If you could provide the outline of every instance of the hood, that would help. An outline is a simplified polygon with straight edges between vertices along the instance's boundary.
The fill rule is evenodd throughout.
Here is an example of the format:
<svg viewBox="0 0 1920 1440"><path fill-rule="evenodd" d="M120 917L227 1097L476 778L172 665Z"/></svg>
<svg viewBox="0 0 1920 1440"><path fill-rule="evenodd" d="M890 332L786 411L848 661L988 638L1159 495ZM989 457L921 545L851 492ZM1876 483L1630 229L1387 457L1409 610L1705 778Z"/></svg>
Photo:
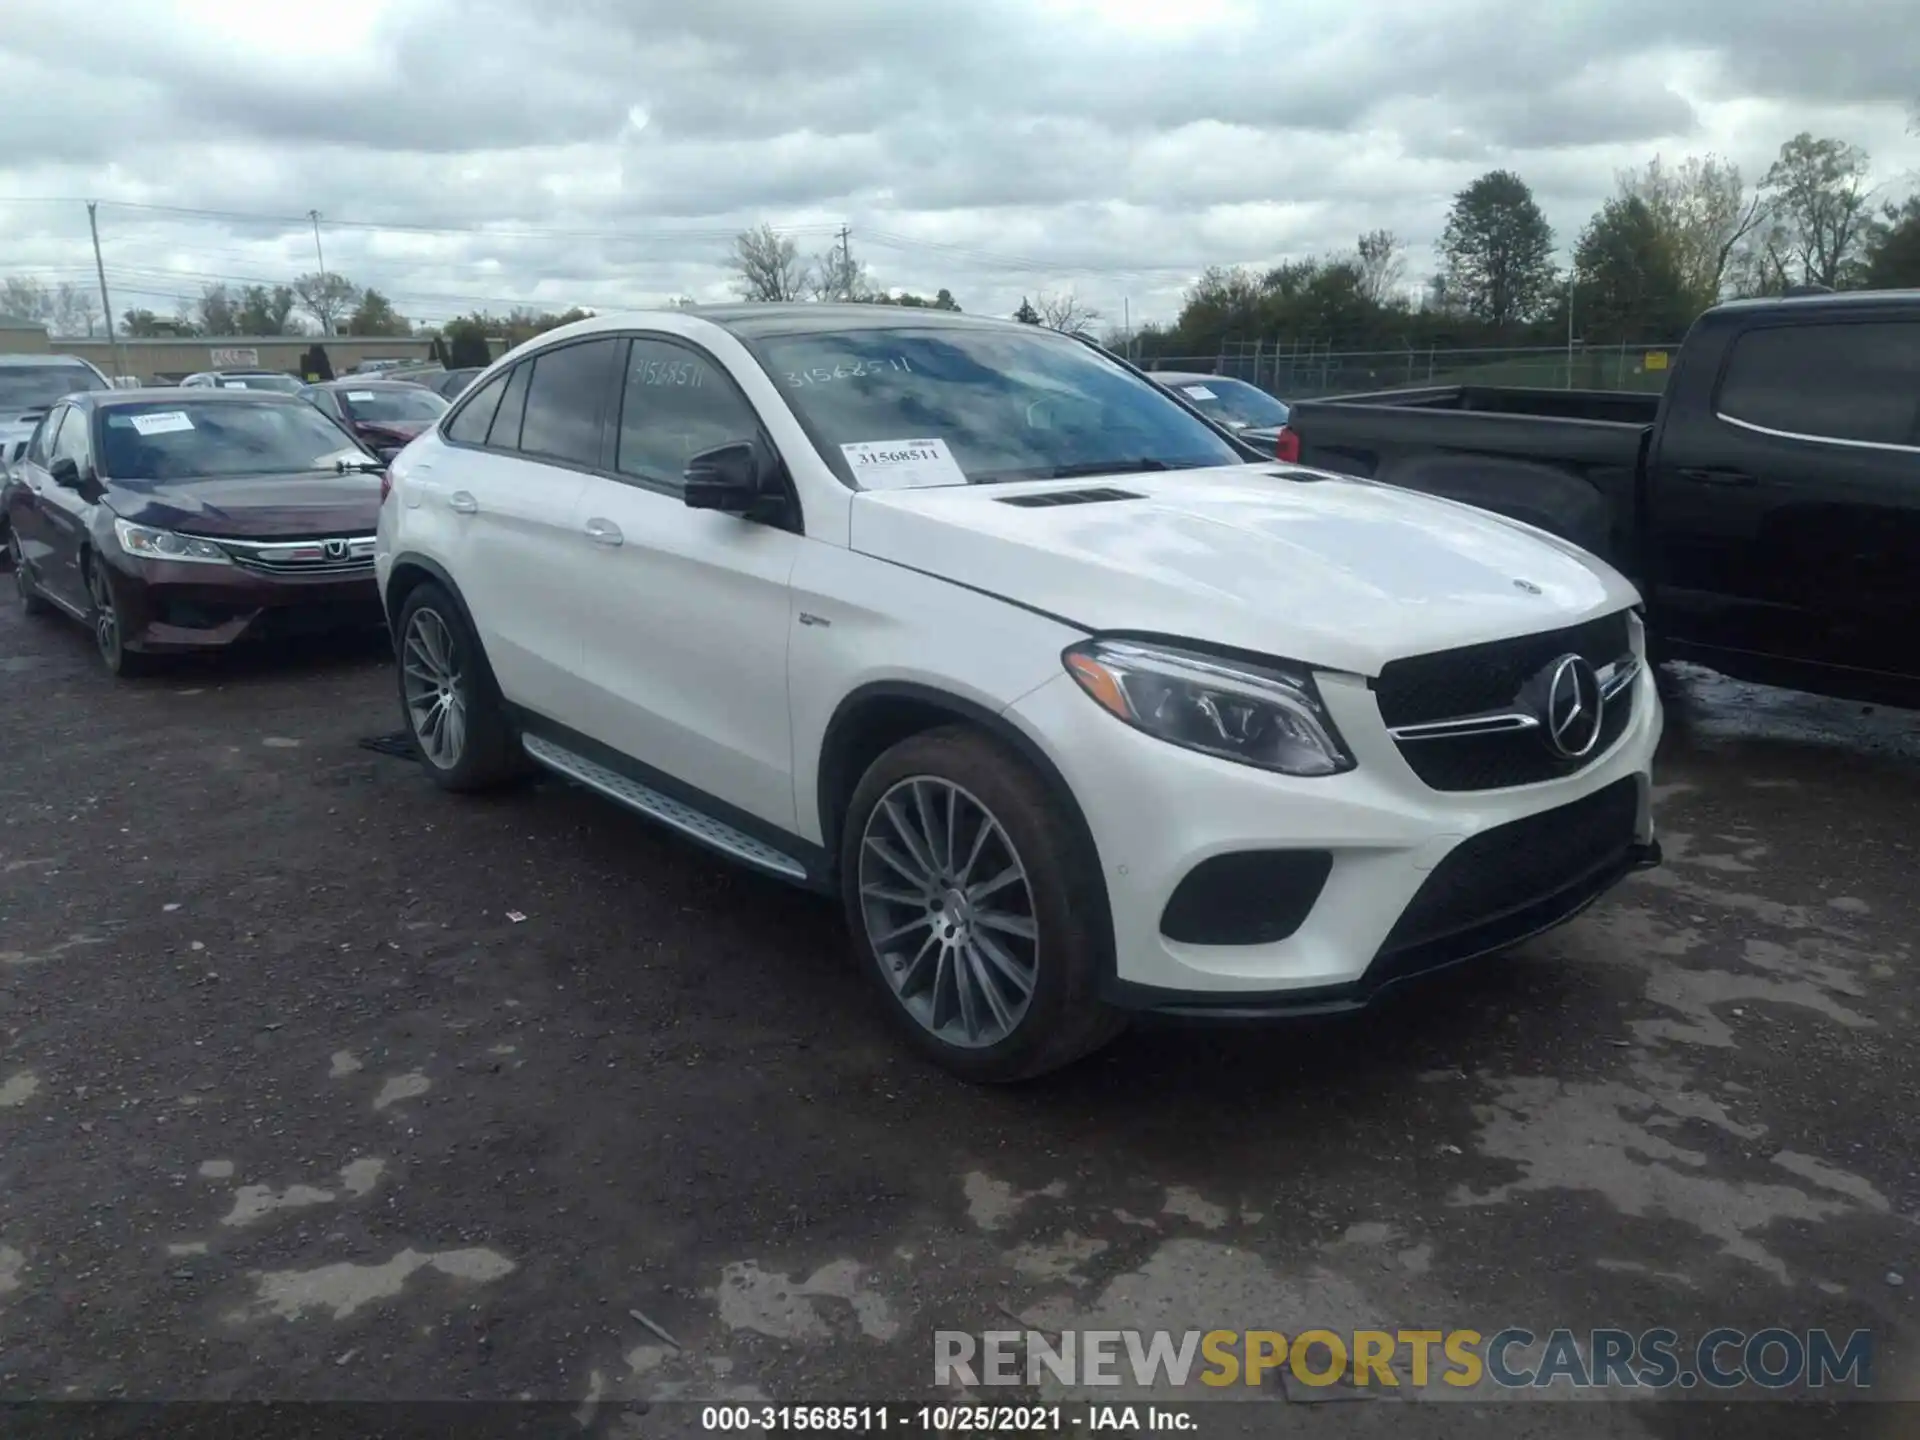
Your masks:
<svg viewBox="0 0 1920 1440"><path fill-rule="evenodd" d="M140 524L214 538L295 538L370 534L376 529L380 505L380 478L377 474L316 472L310 474L213 478L160 482L112 481L105 502L116 515Z"/></svg>
<svg viewBox="0 0 1920 1440"><path fill-rule="evenodd" d="M1365 481L1295 467L1253 466L1029 484L860 492L852 509L851 548L1052 614L1092 631L1132 631L1184 638L1371 676L1392 659L1572 625L1637 601L1635 589L1605 562L1538 530L1471 507ZM1141 499L1025 507L1003 503L1021 495L1118 489Z"/></svg>

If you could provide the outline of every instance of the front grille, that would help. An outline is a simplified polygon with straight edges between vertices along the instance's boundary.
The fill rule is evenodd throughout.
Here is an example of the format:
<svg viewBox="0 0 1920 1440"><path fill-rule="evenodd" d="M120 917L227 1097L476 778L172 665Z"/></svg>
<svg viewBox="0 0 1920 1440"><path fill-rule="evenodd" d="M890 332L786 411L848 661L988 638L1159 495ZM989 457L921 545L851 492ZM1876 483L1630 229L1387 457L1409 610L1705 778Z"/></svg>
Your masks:
<svg viewBox="0 0 1920 1440"><path fill-rule="evenodd" d="M215 541L239 567L260 574L295 577L304 576L343 578L373 574L376 539L371 535L259 542L219 539Z"/></svg>
<svg viewBox="0 0 1920 1440"><path fill-rule="evenodd" d="M1449 959L1510 943L1578 909L1627 868L1635 846L1639 811L1639 780L1628 777L1578 801L1482 832L1458 844L1434 869L1389 934L1375 968L1385 967L1382 976L1411 968L1441 952Z"/></svg>
<svg viewBox="0 0 1920 1440"><path fill-rule="evenodd" d="M1574 775L1606 754L1626 731L1639 684L1649 683L1645 674L1636 674L1631 683L1606 702L1598 742L1585 758L1567 760L1548 749L1539 729L1478 735L1434 738L1401 742L1399 750L1411 769L1432 790L1447 792L1479 791L1541 783Z"/></svg>
<svg viewBox="0 0 1920 1440"><path fill-rule="evenodd" d="M1373 685L1384 721L1390 728L1456 718L1509 707L1525 683L1554 660L1569 653L1581 655L1597 668L1626 655L1631 647L1627 610L1569 628L1397 660L1386 665Z"/></svg>

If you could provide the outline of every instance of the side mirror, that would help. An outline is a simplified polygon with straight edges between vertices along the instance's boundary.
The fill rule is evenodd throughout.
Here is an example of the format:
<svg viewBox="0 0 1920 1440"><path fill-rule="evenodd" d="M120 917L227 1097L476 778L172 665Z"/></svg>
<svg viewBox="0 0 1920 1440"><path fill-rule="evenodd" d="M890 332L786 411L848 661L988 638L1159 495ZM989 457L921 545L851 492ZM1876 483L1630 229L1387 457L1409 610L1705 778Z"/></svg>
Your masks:
<svg viewBox="0 0 1920 1440"><path fill-rule="evenodd" d="M70 458L61 458L52 461L48 471L55 484L63 488L78 490L82 481L77 462Z"/></svg>
<svg viewBox="0 0 1920 1440"><path fill-rule="evenodd" d="M762 509L765 501L776 496L771 484L771 465L759 443L742 440L693 455L684 472L683 500L688 508L720 511L754 518Z"/></svg>

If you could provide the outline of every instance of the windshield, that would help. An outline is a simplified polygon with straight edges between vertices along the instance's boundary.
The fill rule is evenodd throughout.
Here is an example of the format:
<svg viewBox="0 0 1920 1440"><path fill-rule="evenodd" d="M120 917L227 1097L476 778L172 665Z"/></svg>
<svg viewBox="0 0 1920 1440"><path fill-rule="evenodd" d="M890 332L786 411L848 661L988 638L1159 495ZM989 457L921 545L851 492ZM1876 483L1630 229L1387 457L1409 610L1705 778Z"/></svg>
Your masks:
<svg viewBox="0 0 1920 1440"><path fill-rule="evenodd" d="M862 488L902 488L1245 464L1223 439L1168 400L1163 393L1076 340L1035 328L977 329L954 327L865 329L767 338L753 347L836 473Z"/></svg>
<svg viewBox="0 0 1920 1440"><path fill-rule="evenodd" d="M112 480L164 480L246 475L297 474L332 468L338 459L367 460L367 453L349 440L335 424L306 403L201 402L183 394L180 399L111 408L104 413L98 469Z"/></svg>
<svg viewBox="0 0 1920 1440"><path fill-rule="evenodd" d="M373 423L407 423L430 424L449 408L448 402L436 393L423 387L398 388L336 391L336 395L346 413L354 420Z"/></svg>
<svg viewBox="0 0 1920 1440"><path fill-rule="evenodd" d="M81 365L48 365L38 366L0 367L0 414L47 409L67 394L110 388L91 370Z"/></svg>
<svg viewBox="0 0 1920 1440"><path fill-rule="evenodd" d="M1168 382L1171 388L1208 416L1233 428L1276 428L1287 424L1290 411L1285 404L1252 384L1243 381L1221 377L1202 377Z"/></svg>

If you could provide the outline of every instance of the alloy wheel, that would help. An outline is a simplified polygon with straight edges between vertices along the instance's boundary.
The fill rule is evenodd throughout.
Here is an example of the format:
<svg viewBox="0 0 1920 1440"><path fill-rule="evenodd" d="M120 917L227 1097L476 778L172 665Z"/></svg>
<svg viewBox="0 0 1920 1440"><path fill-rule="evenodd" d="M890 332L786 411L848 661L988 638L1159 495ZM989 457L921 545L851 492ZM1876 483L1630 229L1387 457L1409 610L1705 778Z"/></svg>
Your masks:
<svg viewBox="0 0 1920 1440"><path fill-rule="evenodd" d="M15 585L20 598L24 601L33 599L33 587L31 578L26 571L24 557L17 534L9 532L7 543L8 547L9 563L13 572Z"/></svg>
<svg viewBox="0 0 1920 1440"><path fill-rule="evenodd" d="M120 627L110 584L102 567L97 561L87 566L87 584L93 607L93 626L97 647L104 661L111 667L118 664L121 645Z"/></svg>
<svg viewBox="0 0 1920 1440"><path fill-rule="evenodd" d="M407 712L416 741L430 762L442 770L455 768L464 753L467 729L467 704L457 645L445 620L434 610L422 606L410 616L402 647L403 683Z"/></svg>
<svg viewBox="0 0 1920 1440"><path fill-rule="evenodd" d="M957 1047L980 1050L1004 1040L1019 1026L1032 1001L1038 975L1039 946L1033 891L1028 872L1004 827L976 796L947 780L919 775L892 785L870 812L862 836L858 879L861 911L868 941L901 1006L930 1034Z"/></svg>

